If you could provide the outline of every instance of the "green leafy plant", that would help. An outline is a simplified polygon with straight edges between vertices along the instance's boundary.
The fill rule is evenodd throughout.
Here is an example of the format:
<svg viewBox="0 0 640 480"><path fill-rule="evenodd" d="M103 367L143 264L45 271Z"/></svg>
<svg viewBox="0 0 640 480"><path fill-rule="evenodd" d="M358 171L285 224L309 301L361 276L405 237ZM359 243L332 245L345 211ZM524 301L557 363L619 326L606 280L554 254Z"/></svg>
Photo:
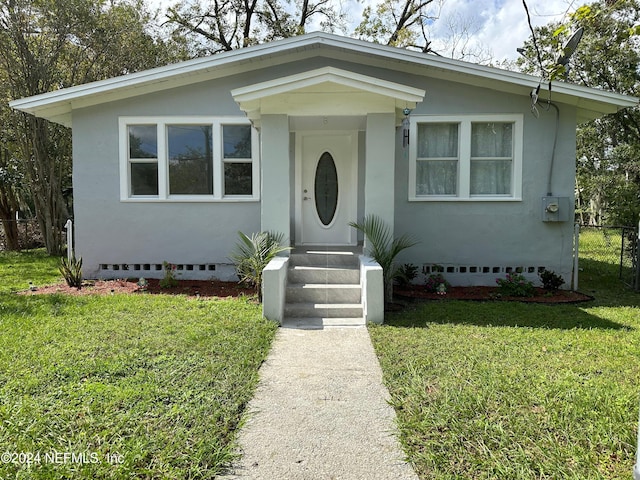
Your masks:
<svg viewBox="0 0 640 480"><path fill-rule="evenodd" d="M165 274L163 278L159 281L159 286L164 289L173 288L177 287L178 283L176 276L176 272L177 266L174 264L169 263L165 261L163 264Z"/></svg>
<svg viewBox="0 0 640 480"><path fill-rule="evenodd" d="M413 264L406 263L399 267L395 280L399 287L400 286L405 287L412 283L418 275L418 267Z"/></svg>
<svg viewBox="0 0 640 480"><path fill-rule="evenodd" d="M348 224L363 233L367 239L368 243L368 249L367 254L373 258L383 268L383 277L385 302L391 302L393 295L393 281L398 276L399 268L395 266L394 260L400 252L417 244L418 242L414 240L407 234L394 238L388 225L380 218L375 215L366 215L361 223L351 222Z"/></svg>
<svg viewBox="0 0 640 480"><path fill-rule="evenodd" d="M558 290L565 282L563 277L550 270L545 269L539 273L539 277L545 290L554 291Z"/></svg>
<svg viewBox="0 0 640 480"><path fill-rule="evenodd" d="M65 257L61 257L59 265L59 270L68 286L74 288L81 289L83 277L82 274L82 258L77 259L73 255L70 260Z"/></svg>
<svg viewBox="0 0 640 480"><path fill-rule="evenodd" d="M238 232L240 240L236 245L230 257L236 268L236 271L241 283L247 284L253 287L261 302L262 299L262 287L263 271L267 264L280 253L291 249L291 247L282 245L284 238L284 234L276 232L267 231L255 233L250 236L248 236L242 232Z"/></svg>
<svg viewBox="0 0 640 480"><path fill-rule="evenodd" d="M508 273L505 279L500 278L496 279L496 283L498 284L502 295L516 297L526 297L533 296L534 290L533 284L522 275L518 273Z"/></svg>
<svg viewBox="0 0 640 480"><path fill-rule="evenodd" d="M441 273L436 273L429 275L425 283L425 288L428 292L433 293L442 293L443 288L445 292L450 288L450 284L444 277ZM442 284L445 287L441 287Z"/></svg>
<svg viewBox="0 0 640 480"><path fill-rule="evenodd" d="M139 281L137 282L137 286L138 286L140 291L145 292L149 289L148 288L149 283L147 279L143 277L140 277Z"/></svg>

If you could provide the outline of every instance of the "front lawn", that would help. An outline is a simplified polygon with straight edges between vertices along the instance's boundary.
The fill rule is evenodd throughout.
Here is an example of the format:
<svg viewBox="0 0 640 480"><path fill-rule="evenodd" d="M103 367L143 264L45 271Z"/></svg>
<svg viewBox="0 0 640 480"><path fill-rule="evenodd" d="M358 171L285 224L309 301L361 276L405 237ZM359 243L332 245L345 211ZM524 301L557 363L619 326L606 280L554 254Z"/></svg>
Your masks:
<svg viewBox="0 0 640 480"><path fill-rule="evenodd" d="M0 292L0 426L0 478L48 479L125 478L213 478L232 457L236 432L244 409L258 382L257 370L268 353L277 326L261 318L260 306L249 300L206 300L164 295L126 295L75 297L62 295L19 296L9 292L25 288L30 280L37 284L59 281L54 261L37 252L26 254L0 254L0 277L4 282Z"/></svg>
<svg viewBox="0 0 640 480"><path fill-rule="evenodd" d="M415 309L387 317L386 325L369 328L397 414L404 449L421 479L471 478L476 479L629 479L634 465L640 388L640 294L628 290L617 280L602 279L597 262L582 262L581 290L597 299L585 304L556 306L510 303L433 301L419 305Z"/></svg>
<svg viewBox="0 0 640 480"><path fill-rule="evenodd" d="M30 283L35 286L55 283L63 281L58 268L59 258L48 256L43 249L21 252L0 252L0 294L29 289Z"/></svg>

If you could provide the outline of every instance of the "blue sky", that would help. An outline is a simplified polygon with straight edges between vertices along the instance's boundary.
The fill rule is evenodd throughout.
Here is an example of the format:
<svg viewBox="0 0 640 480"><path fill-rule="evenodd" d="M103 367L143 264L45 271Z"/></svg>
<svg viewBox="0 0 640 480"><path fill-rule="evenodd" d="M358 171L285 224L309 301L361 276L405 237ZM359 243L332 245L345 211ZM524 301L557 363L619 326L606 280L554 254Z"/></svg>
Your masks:
<svg viewBox="0 0 640 480"><path fill-rule="evenodd" d="M448 18L453 18L453 24L469 23L472 33L470 44L486 49L495 60L514 59L518 56L516 50L530 37L530 32L525 11L522 0L444 0L439 19L435 22L433 34L436 39L445 39L447 35ZM526 0L531 17L532 25L537 26L544 25L551 22L564 19L568 11L573 11L586 2L574 0Z"/></svg>
<svg viewBox="0 0 640 480"><path fill-rule="evenodd" d="M452 39L452 30L459 30L465 26L468 33L467 38L464 42L459 41L454 48L459 52L463 49L467 52L479 52L478 62L490 58L497 60L513 60L517 57L516 48L520 47L530 35L522 0L435 0L432 5L433 14L438 17L430 30L431 40L438 51L447 56L451 56L446 50L455 45ZM562 20L568 11L573 11L587 0L526 0L534 26L543 25L555 20ZM341 0L343 7L350 16L349 26L351 32L359 22L362 11L366 5L378 2L375 0ZM150 5L164 8L175 3L175 0L148 0Z"/></svg>

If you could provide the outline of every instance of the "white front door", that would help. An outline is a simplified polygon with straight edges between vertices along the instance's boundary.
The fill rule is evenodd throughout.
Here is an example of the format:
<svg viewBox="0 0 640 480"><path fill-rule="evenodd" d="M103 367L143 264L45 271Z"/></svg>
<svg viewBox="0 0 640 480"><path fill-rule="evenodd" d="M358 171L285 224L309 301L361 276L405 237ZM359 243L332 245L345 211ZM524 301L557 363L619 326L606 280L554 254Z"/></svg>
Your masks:
<svg viewBox="0 0 640 480"><path fill-rule="evenodd" d="M357 183L357 132L337 133L314 133L300 132L297 136L297 170L300 174L296 183L296 219L297 243L321 245L354 245L357 240L356 231L347 224L352 221L356 221Z"/></svg>

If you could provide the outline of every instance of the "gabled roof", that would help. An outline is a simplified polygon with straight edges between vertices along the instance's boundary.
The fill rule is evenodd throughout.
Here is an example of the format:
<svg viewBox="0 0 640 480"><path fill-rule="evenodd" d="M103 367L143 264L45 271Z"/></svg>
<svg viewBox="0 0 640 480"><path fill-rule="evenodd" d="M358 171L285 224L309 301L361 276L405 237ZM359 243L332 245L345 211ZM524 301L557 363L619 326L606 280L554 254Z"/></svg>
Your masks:
<svg viewBox="0 0 640 480"><path fill-rule="evenodd" d="M72 123L72 110L168 89L223 77L264 67L277 65L314 56L322 56L443 79L505 92L526 95L539 84L539 78L533 76L407 50L325 33L317 32L169 65L123 76L63 89L10 102L10 107L68 126ZM562 82L553 82L553 99L557 102L577 106L579 121L586 121L623 108L638 105L638 98Z"/></svg>
<svg viewBox="0 0 640 480"><path fill-rule="evenodd" d="M395 112L400 119L403 115L403 108L415 109L417 103L422 101L425 95L425 90L332 67L324 67L231 90L233 98L257 127L262 113L282 113L292 115L365 115L369 113Z"/></svg>

